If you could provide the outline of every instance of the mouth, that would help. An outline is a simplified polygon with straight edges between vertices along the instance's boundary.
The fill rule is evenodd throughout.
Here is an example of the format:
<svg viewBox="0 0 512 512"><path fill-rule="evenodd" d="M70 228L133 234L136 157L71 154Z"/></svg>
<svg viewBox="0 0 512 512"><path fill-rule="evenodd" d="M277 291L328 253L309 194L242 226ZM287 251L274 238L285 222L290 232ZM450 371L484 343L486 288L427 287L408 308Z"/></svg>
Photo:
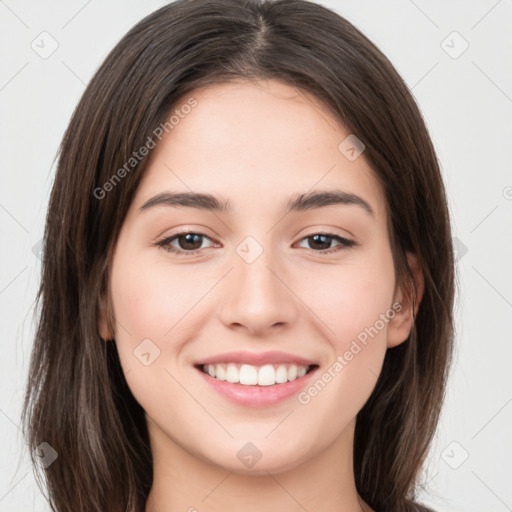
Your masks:
<svg viewBox="0 0 512 512"><path fill-rule="evenodd" d="M258 366L256 365L236 363L218 363L216 364L199 364L195 366L198 370L216 380L244 386L253 386L263 387L280 385L295 381L314 371L319 366L315 364L306 365L283 363L266 364Z"/></svg>
<svg viewBox="0 0 512 512"><path fill-rule="evenodd" d="M195 364L197 374L207 387L204 391L211 390L219 396L238 406L253 408L266 408L276 406L280 403L298 396L301 390L308 386L320 367L316 364L306 365L282 363L268 364L258 366L240 363Z"/></svg>

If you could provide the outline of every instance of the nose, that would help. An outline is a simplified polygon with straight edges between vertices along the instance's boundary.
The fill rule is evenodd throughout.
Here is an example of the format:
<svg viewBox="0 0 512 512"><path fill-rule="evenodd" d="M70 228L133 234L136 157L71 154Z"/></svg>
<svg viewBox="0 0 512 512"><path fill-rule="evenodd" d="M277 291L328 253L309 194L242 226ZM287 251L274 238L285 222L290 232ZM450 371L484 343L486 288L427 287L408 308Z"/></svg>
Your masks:
<svg viewBox="0 0 512 512"><path fill-rule="evenodd" d="M233 256L233 268L228 277L228 285L218 310L222 322L228 329L235 329L257 337L267 337L277 330L282 331L290 327L298 318L300 306L300 301L293 291L283 264L274 257L271 249L265 247L262 253L252 263L250 258L242 257L237 252Z"/></svg>

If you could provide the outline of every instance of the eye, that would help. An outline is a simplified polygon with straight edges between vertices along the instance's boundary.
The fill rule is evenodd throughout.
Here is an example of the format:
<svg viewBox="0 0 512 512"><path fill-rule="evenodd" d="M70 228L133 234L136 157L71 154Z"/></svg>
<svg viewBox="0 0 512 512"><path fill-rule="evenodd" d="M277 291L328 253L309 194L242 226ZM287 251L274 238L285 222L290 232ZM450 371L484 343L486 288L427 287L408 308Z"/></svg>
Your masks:
<svg viewBox="0 0 512 512"><path fill-rule="evenodd" d="M319 254L329 254L334 252L338 252L344 249L357 245L354 241L341 237L341 236L329 233L317 233L303 238L300 242L305 241L313 241L313 246L317 246L309 249L311 252ZM333 248L329 248L332 241L337 241L338 245ZM327 248L329 250L322 250Z"/></svg>
<svg viewBox="0 0 512 512"><path fill-rule="evenodd" d="M189 231L176 234L171 237L168 237L154 244L162 248L167 251L176 254L185 254L189 256L200 252L201 243L204 238L211 240L206 234L198 232ZM177 241L178 248L171 244Z"/></svg>
<svg viewBox="0 0 512 512"><path fill-rule="evenodd" d="M197 254L202 250L201 246L204 239L213 240L205 234L198 232L189 231L179 233L156 242L155 245L162 248L168 252L180 255L185 255L189 256ZM340 251L358 244L353 241L331 233L317 233L303 238L299 243L303 241L309 241L313 243L313 248L305 248L316 254L328 254ZM331 247L333 241L339 242L337 246ZM177 243L178 247L174 246L173 243Z"/></svg>

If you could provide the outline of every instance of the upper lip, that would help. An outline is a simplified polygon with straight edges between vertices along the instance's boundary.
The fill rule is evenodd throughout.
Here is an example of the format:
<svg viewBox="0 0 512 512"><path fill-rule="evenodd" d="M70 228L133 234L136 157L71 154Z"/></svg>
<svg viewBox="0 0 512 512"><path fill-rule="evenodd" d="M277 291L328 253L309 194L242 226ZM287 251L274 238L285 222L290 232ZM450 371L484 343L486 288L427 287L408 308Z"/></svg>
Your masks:
<svg viewBox="0 0 512 512"><path fill-rule="evenodd" d="M197 365L204 365L224 363L235 363L248 364L258 366L269 364L283 363L288 364L296 364L302 366L311 366L316 364L315 362L296 355L291 354L279 351L272 351L255 353L246 351L235 351L216 355L202 360L197 363Z"/></svg>

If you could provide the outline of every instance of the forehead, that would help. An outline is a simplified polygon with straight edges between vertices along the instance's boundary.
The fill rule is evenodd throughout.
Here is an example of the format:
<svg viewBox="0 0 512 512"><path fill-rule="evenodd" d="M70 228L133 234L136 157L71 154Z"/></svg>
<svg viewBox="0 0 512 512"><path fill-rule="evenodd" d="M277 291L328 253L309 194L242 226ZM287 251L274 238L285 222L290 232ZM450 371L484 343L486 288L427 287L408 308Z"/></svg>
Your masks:
<svg viewBox="0 0 512 512"><path fill-rule="evenodd" d="M364 158L364 154L351 161L339 147L351 135L322 102L312 95L282 82L274 80L254 82L240 80L233 83L217 84L193 91L180 99L171 111L180 115L173 118L178 120L152 151L146 171L138 190L136 202L139 206L151 196L166 191L208 192L228 198L235 209L252 205L255 211L263 206L263 202L281 204L298 193L305 193L315 189L339 189L364 197L372 206L378 217L385 216L386 207L383 195L373 171ZM196 101L193 109L181 109L192 98Z"/></svg>

